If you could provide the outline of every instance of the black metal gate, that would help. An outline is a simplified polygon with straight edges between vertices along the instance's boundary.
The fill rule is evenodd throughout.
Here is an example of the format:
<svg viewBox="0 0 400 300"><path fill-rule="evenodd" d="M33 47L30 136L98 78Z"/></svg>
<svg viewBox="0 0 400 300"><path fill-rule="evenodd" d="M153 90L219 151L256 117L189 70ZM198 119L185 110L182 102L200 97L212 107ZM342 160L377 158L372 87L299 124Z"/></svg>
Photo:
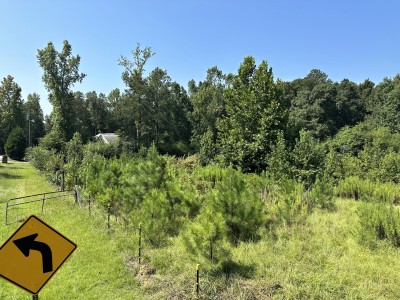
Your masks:
<svg viewBox="0 0 400 300"><path fill-rule="evenodd" d="M69 191L65 191L49 192L10 199L6 202L6 212L5 221L6 225L11 224L10 220L11 214L15 213L14 214L13 218L15 222L22 221L27 215L20 214L20 207L23 205L35 205L32 210L35 210L36 213L39 210L42 214L45 206L45 202L53 200L62 199L68 197L74 196L76 202L77 200L78 194L76 190ZM39 208L37 207L39 204Z"/></svg>

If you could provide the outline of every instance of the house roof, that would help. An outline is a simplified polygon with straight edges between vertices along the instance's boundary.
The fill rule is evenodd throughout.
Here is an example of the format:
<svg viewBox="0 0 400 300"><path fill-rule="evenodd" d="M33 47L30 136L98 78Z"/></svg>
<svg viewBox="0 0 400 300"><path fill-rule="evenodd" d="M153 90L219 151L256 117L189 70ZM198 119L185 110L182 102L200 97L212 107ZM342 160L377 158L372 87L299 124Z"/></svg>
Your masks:
<svg viewBox="0 0 400 300"><path fill-rule="evenodd" d="M109 144L114 144L118 143L119 138L117 134L115 133L100 133L95 136L96 140L102 140L104 143Z"/></svg>

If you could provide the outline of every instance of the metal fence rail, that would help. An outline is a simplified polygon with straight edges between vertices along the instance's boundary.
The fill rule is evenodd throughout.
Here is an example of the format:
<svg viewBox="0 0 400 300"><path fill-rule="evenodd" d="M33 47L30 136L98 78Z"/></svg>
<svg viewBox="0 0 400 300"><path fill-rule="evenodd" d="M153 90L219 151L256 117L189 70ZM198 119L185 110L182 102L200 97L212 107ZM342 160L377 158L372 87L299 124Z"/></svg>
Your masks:
<svg viewBox="0 0 400 300"><path fill-rule="evenodd" d="M21 197L14 198L10 199L6 202L6 209L5 222L7 226L9 223L9 218L10 210L15 209L22 205L37 203L41 204L40 210L42 214L43 212L46 200L47 201L65 198L66 197L74 196L76 202L77 196L77 190L70 190L68 191L63 191L49 192Z"/></svg>

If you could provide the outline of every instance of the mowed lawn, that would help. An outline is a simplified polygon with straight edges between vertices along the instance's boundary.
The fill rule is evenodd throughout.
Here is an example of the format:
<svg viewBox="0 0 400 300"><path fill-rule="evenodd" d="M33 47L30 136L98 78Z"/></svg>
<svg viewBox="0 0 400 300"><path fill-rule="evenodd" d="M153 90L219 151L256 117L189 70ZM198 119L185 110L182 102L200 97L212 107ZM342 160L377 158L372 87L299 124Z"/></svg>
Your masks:
<svg viewBox="0 0 400 300"><path fill-rule="evenodd" d="M44 178L37 173L37 172L29 163L12 161L9 160L9 163L0 163L0 203L4 202L11 198L24 196L27 195L57 190L47 182L46 182Z"/></svg>

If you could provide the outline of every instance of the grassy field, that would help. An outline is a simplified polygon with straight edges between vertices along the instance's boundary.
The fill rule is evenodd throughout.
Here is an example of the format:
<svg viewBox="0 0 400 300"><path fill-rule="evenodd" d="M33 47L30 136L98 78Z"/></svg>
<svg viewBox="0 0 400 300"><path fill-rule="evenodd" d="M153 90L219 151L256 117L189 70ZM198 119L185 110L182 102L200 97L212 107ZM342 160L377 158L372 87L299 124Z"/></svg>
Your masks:
<svg viewBox="0 0 400 300"><path fill-rule="evenodd" d="M273 237L265 235L258 243L241 243L233 251L233 262L229 273L217 272L200 268L200 299L400 299L400 252L385 242L379 243L377 248L372 250L360 245L356 233L358 222L356 209L364 203L343 199L336 199L337 208L334 212L316 211L299 227L281 227ZM137 233L113 222L112 230L108 232L106 215L97 209L89 216L88 207L80 208L70 199L48 207L38 216L79 245L78 249L40 292L39 299L196 299L195 288L195 267L197 262L188 256L178 238L171 239L170 244L164 248L152 249L144 242L144 263L139 267L137 261ZM4 202L13 197L54 190L29 164L12 162L8 164L0 164L0 244L15 231L19 224L4 225ZM31 295L4 280L0 280L0 299L30 299ZM27 216L37 211L26 211Z"/></svg>
<svg viewBox="0 0 400 300"><path fill-rule="evenodd" d="M360 203L337 199L338 208L336 212L316 212L307 220L303 226L295 228L282 228L275 239L264 239L257 243L242 243L234 252L233 260L238 264L236 272L227 277L220 276L218 279L210 275L202 284L210 298L219 295L214 299L400 299L400 251L384 243L380 244L376 250L370 250L360 245L354 232L358 222L355 211ZM184 286L191 273L182 274L182 269L190 269L190 263L184 260L185 255L178 248L167 252L155 251L152 255L154 264L162 266L161 261L166 261L169 257L179 253L179 259L173 260L170 265L166 266L164 272L176 283L169 286ZM171 295L181 295L175 299L184 298L184 294L177 290L166 293L163 289L155 298L166 299Z"/></svg>

